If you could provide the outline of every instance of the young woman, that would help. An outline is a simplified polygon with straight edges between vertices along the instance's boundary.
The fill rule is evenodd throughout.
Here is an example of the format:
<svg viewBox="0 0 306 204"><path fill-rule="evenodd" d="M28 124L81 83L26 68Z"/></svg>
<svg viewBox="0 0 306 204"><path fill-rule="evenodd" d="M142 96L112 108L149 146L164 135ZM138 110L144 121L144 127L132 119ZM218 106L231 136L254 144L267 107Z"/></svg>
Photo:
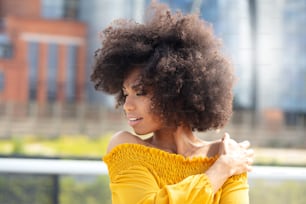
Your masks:
<svg viewBox="0 0 306 204"><path fill-rule="evenodd" d="M214 37L211 27L194 15L184 15L179 12L172 14L165 5L153 4L148 12L148 18L144 24L138 24L131 21L119 20L103 31L102 38L102 48L96 52L96 63L91 78L97 90L102 90L108 93L117 95L118 106L122 106L129 124L137 135L124 131L119 132L112 137L109 145L107 154L103 159L108 166L113 203L156 203L160 204L173 203L202 203L245 204L249 203L247 177L247 171L250 171L253 160L253 150L249 148L249 142L236 143L226 132L221 139L214 141L203 141L196 136L195 131L203 131L222 128L231 116L232 110L232 88L234 79L231 64L221 53L219 41ZM151 134L149 138L141 136Z"/></svg>

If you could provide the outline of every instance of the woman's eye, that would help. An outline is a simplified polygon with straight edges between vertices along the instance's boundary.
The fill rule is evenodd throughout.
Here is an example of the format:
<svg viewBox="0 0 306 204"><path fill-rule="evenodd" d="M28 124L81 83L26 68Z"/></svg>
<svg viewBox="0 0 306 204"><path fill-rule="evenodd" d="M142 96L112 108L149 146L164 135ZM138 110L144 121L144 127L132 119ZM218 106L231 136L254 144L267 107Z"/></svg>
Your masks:
<svg viewBox="0 0 306 204"><path fill-rule="evenodd" d="M142 96L146 95L146 92L142 91L138 92L135 94L138 96Z"/></svg>
<svg viewBox="0 0 306 204"><path fill-rule="evenodd" d="M124 92L122 92L122 97L125 98L129 95L128 94Z"/></svg>

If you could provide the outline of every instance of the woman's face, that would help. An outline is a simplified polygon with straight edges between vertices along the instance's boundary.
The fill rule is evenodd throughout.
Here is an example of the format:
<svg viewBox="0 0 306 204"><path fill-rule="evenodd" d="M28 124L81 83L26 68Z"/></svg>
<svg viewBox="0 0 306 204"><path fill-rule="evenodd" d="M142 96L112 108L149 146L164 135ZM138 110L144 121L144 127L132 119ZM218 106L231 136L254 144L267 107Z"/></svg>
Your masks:
<svg viewBox="0 0 306 204"><path fill-rule="evenodd" d="M128 74L123 83L122 91L125 96L125 101L123 105L124 110L129 124L134 130L136 134L142 135L150 133L158 130L162 127L160 118L152 113L151 109L151 105L152 105L150 92L147 90L143 90L143 86L141 86L140 81L140 68L135 68Z"/></svg>

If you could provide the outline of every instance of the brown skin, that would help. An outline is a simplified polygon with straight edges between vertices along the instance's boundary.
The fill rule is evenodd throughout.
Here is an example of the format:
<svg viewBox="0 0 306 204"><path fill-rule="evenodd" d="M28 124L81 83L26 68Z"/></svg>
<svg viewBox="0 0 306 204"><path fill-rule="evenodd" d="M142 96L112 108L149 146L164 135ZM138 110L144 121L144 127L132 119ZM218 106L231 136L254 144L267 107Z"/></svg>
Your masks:
<svg viewBox="0 0 306 204"><path fill-rule="evenodd" d="M136 66L141 69L142 87L151 89L151 99L154 112L169 126L176 126L182 123L187 124L195 131L203 131L221 128L226 124L232 113L232 89L234 81L233 71L231 63L221 51L220 42L214 35L211 26L196 15L184 15L180 12L172 13L159 4L155 4L153 9L147 12L151 17L142 24L138 24L127 20L115 21L101 33L102 45L96 52L94 68L91 77L96 89L117 96L117 103L120 107L126 101L122 90L123 82L126 76Z"/></svg>
<svg viewBox="0 0 306 204"><path fill-rule="evenodd" d="M123 143L133 143L140 144L160 149L168 152L182 155L189 158L201 156L202 157L212 157L218 154L221 156L216 161L205 173L209 178L215 193L230 176L236 175L251 170L250 166L253 161L253 150L249 148L249 142L237 143L233 140L232 141L227 133L221 140L210 142L208 142L201 140L195 136L191 128L187 125L182 124L175 127L168 126L161 122L160 118L158 116L151 112L151 106L150 93L143 94L142 90L140 91L134 88L139 82L140 69L133 69L124 81L123 86L125 97L125 103L122 105L127 116L128 121L132 120L130 123L137 134L142 135L152 133L154 134L148 139L144 140L128 132L118 132L112 139L108 148L108 153L116 146Z"/></svg>
<svg viewBox="0 0 306 204"><path fill-rule="evenodd" d="M211 142L202 141L194 135L192 131L203 131L221 128L227 123L231 115L233 96L232 91L234 79L232 66L230 62L221 52L220 42L214 35L211 27L196 15L184 15L179 12L171 13L165 5L153 3L151 8L147 13L149 17L142 25L126 20L116 21L101 33L102 41L102 47L96 51L94 68L91 79L97 89L117 96L117 105L122 105L130 124L138 135L153 134L151 138L143 140L128 132L119 132L112 139L108 148L108 152L116 146L122 143L133 143L142 144L187 157L193 157L197 156L208 157L220 155L215 163L204 173L209 177L215 193L230 176L242 173L251 170L250 166L253 160L253 151L249 149L249 142L237 143L225 135L222 139Z"/></svg>

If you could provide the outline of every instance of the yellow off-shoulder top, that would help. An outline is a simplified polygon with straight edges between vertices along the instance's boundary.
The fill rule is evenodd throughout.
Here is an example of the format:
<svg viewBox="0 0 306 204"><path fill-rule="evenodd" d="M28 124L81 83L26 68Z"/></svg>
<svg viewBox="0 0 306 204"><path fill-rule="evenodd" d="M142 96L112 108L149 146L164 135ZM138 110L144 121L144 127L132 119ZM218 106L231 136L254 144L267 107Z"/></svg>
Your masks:
<svg viewBox="0 0 306 204"><path fill-rule="evenodd" d="M181 155L166 152L159 149L138 144L121 144L112 149L102 160L107 164L110 178L110 187L112 195L112 203L115 204L176 204L180 203L189 204L248 204L249 202L247 178L247 174L243 174L230 177L218 191L214 194L211 184L204 172L216 161L217 157L208 157L186 158Z"/></svg>

